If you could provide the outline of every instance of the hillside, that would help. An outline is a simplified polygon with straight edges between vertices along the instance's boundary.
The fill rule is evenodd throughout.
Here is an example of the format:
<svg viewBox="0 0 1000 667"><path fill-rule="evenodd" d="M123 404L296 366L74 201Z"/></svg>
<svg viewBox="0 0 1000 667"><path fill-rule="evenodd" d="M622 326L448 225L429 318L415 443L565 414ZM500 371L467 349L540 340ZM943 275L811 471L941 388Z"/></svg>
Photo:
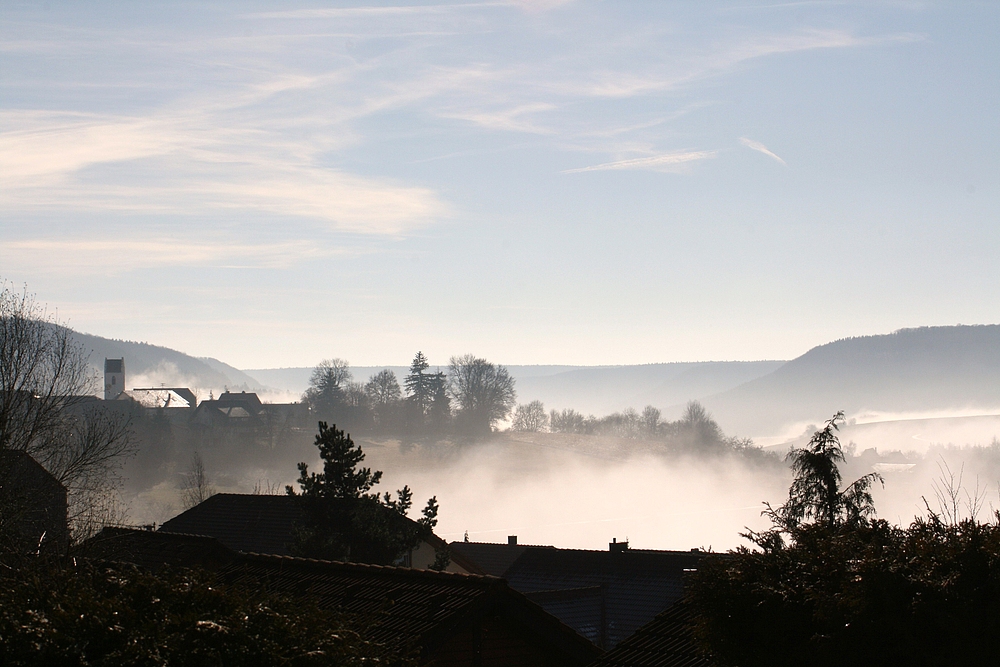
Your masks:
<svg viewBox="0 0 1000 667"><path fill-rule="evenodd" d="M519 401L542 400L549 408L572 408L584 413L592 413L599 416L630 407L641 410L645 405L653 405L667 412L677 412L686 402L723 391L768 374L781 366L783 361L759 361L755 362L696 362L651 364L630 366L580 367L551 374L530 376L522 374L521 367L509 367L516 380Z"/></svg>
<svg viewBox="0 0 1000 667"><path fill-rule="evenodd" d="M1000 325L907 328L890 334L843 339L819 346L777 368L771 373L705 399L704 403L726 431L758 435L772 435L793 424L819 423L840 408L850 415L864 410L890 413L970 409L988 412L1000 406Z"/></svg>
<svg viewBox="0 0 1000 667"><path fill-rule="evenodd" d="M89 354L90 364L102 374L104 358L124 358L126 366L126 383L129 388L143 386L182 386L217 391L227 387L256 391L262 388L259 382L241 371L214 359L199 359L170 348L143 343L110 339L83 333L73 332L73 336Z"/></svg>

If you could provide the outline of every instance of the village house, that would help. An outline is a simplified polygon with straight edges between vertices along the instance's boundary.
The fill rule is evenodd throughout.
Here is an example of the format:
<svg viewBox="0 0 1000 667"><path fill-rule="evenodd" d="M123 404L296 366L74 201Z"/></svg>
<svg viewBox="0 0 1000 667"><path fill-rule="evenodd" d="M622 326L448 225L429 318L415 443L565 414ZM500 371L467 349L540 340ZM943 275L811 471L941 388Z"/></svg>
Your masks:
<svg viewBox="0 0 1000 667"><path fill-rule="evenodd" d="M195 392L187 387L140 387L126 388L125 359L105 359L104 402L107 407L136 407L148 415L163 418L176 425L192 425L203 428L220 428L238 432L252 432L258 435L263 431L304 427L309 423L308 407L298 403L271 404L262 402L256 393L244 391L236 392L225 391L218 396L199 401Z"/></svg>

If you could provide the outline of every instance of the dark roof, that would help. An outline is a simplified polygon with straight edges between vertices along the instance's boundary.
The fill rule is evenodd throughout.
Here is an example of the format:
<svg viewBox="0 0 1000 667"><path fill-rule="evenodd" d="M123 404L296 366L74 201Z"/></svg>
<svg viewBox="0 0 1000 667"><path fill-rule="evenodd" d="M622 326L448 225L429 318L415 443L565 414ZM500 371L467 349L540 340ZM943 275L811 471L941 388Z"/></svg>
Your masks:
<svg viewBox="0 0 1000 667"><path fill-rule="evenodd" d="M689 603L682 599L643 626L594 663L592 667L711 667L712 663L701 651L694 640L691 628L692 621Z"/></svg>
<svg viewBox="0 0 1000 667"><path fill-rule="evenodd" d="M228 391L221 394L217 400L217 407L224 409L232 407L242 407L249 412L258 413L262 408L262 403L256 393L243 391L238 393Z"/></svg>
<svg viewBox="0 0 1000 667"><path fill-rule="evenodd" d="M106 358L105 360L104 369L105 373L124 373L124 358L114 359L110 359Z"/></svg>
<svg viewBox="0 0 1000 667"><path fill-rule="evenodd" d="M370 616L372 620L367 638L378 641L421 646L426 655L465 628L485 619L500 618L516 627L518 636L533 641L553 652L554 664L588 664L601 652L558 620L509 587L505 581L494 577L350 563L337 563L297 558L246 554L219 572L223 581L256 587L274 593L312 596L321 607Z"/></svg>
<svg viewBox="0 0 1000 667"><path fill-rule="evenodd" d="M685 571L694 569L705 554L697 551L660 551L631 549L594 551L518 545L463 543L456 542L451 545L454 551L462 553L489 573L500 573L514 589L520 591L599 646L609 650L683 596Z"/></svg>
<svg viewBox="0 0 1000 667"><path fill-rule="evenodd" d="M611 648L683 596L684 571L696 568L702 554L689 552L627 550L621 552L556 549L528 549L504 575L512 587L531 596L540 592L591 589L592 594L574 599L556 598L550 600L538 599L540 604L592 641L605 648Z"/></svg>
<svg viewBox="0 0 1000 667"><path fill-rule="evenodd" d="M31 552L41 549L65 553L69 537L67 514L67 492L65 486L30 455L23 451L0 449L0 505L3 509L0 531L4 533L4 539L10 541L8 547Z"/></svg>
<svg viewBox="0 0 1000 667"><path fill-rule="evenodd" d="M4 490L10 485L24 486L28 485L37 489L38 485L43 485L56 492L66 493L65 487L49 472L28 453L20 450L0 449L0 491Z"/></svg>
<svg viewBox="0 0 1000 667"><path fill-rule="evenodd" d="M234 560L238 555L212 537L177 533L166 533L125 527L109 527L85 541L73 550L74 556L99 560L127 562L153 569L165 564L182 567L202 567L208 569L215 569Z"/></svg>
<svg viewBox="0 0 1000 667"><path fill-rule="evenodd" d="M158 531L212 537L233 551L291 556L295 525L306 518L301 496L233 494L216 494L201 503L164 523ZM452 554L453 562L467 571L478 574L483 572L477 565L461 554ZM426 541L436 548L448 548L448 544L432 533Z"/></svg>
<svg viewBox="0 0 1000 667"><path fill-rule="evenodd" d="M235 551L290 555L290 547L293 542L293 526L304 518L304 511L300 497L275 495L217 494L164 523L158 531L213 537L223 545Z"/></svg>
<svg viewBox="0 0 1000 667"><path fill-rule="evenodd" d="M503 576L518 558L529 548L544 548L551 549L555 547L536 547L528 545L519 545L465 542L456 541L449 545L453 554L458 554L476 564L482 572L495 576Z"/></svg>

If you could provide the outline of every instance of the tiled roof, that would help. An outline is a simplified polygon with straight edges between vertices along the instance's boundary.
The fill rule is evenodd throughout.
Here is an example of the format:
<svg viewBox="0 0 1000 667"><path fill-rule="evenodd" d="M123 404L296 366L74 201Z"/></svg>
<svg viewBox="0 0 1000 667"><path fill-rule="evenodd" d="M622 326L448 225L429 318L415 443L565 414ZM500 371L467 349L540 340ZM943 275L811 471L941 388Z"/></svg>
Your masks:
<svg viewBox="0 0 1000 667"><path fill-rule="evenodd" d="M164 533L131 528L109 527L82 543L72 551L74 556L101 560L126 562L154 569L162 565L215 569L234 560L238 555L224 546L216 539L202 535L190 535L179 533Z"/></svg>
<svg viewBox="0 0 1000 667"><path fill-rule="evenodd" d="M503 581L492 577L446 573L383 566L319 561L308 559L251 554L245 554L241 560L221 572L223 579L230 582L258 585L274 593L302 595L314 598L321 607L337 609L352 613L381 615L378 631L370 637L379 642L399 636L418 637L440 624L459 619L479 599L507 586Z"/></svg>
<svg viewBox="0 0 1000 667"><path fill-rule="evenodd" d="M419 648L426 659L436 660L435 652L450 643L453 651L456 640L486 632L493 622L501 622L512 634L507 635L534 646L535 656L547 656L543 664L579 667L590 664L601 651L496 577L349 563L329 562L283 556L234 553L210 537L109 527L76 549L73 556L130 562L154 569L164 564L180 566L200 566L215 573L217 582L294 598L315 600L321 607L362 617L365 638L404 649Z"/></svg>
<svg viewBox="0 0 1000 667"><path fill-rule="evenodd" d="M620 551L595 551L495 544L452 543L453 549L464 554L490 573L500 572L513 588L523 593L599 646L609 650L682 597L684 572L696 568L703 552L624 549ZM506 559L513 560L506 568Z"/></svg>
<svg viewBox="0 0 1000 667"><path fill-rule="evenodd" d="M702 554L689 552L649 551L629 550L621 552L556 549L528 549L508 570L505 577L513 588L530 595L542 591L564 591L568 589L597 589L597 593L572 601L567 599L539 600L539 604L575 628L590 640L606 648L612 647L682 597L684 570L696 568Z"/></svg>
<svg viewBox="0 0 1000 667"><path fill-rule="evenodd" d="M517 626L524 637L534 637L564 656L574 656L572 663L587 664L600 652L572 630L512 589L503 580L494 577L350 563L337 563L297 558L246 554L219 573L224 581L255 586L274 593L311 596L320 606L371 617L371 624L366 635L371 640L421 646L428 652L467 625L487 617L502 617Z"/></svg>
<svg viewBox="0 0 1000 667"><path fill-rule="evenodd" d="M592 667L711 667L712 662L702 654L694 640L690 627L691 621L689 604L682 600L657 616L595 662Z"/></svg>
<svg viewBox="0 0 1000 667"><path fill-rule="evenodd" d="M216 539L225 546L236 551L289 555L293 537L293 526L305 517L300 497L291 496L236 494L217 494L166 522L160 527L158 531L210 536Z"/></svg>
<svg viewBox="0 0 1000 667"><path fill-rule="evenodd" d="M220 395L217 400L218 407L223 409L233 407L239 407L243 408L249 413L257 414L261 409L262 404L257 394L252 392L248 393L244 391L239 393L227 391Z"/></svg>

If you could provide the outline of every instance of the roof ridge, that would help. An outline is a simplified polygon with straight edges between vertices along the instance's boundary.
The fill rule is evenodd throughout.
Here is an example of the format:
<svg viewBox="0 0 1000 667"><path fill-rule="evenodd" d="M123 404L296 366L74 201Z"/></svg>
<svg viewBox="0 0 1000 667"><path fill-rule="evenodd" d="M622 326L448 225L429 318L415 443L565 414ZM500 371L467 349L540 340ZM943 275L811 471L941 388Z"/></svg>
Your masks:
<svg viewBox="0 0 1000 667"><path fill-rule="evenodd" d="M470 581L481 581L485 583L505 582L502 578L491 575L453 572L394 566L352 562L334 561L294 556L248 552L237 552L242 556L257 560L267 560L285 562L293 562L317 565L332 565L352 569L379 571L387 573L394 572L404 573L409 576L436 578L452 578Z"/></svg>
<svg viewBox="0 0 1000 667"><path fill-rule="evenodd" d="M217 543L224 548L234 553L238 552L226 546L217 538L213 536L197 533L190 533L174 531L149 530L144 528L140 528L127 526L109 526L106 528L117 530L133 532L134 533L167 536L170 538L180 537L191 538L197 538L205 540L210 540Z"/></svg>

